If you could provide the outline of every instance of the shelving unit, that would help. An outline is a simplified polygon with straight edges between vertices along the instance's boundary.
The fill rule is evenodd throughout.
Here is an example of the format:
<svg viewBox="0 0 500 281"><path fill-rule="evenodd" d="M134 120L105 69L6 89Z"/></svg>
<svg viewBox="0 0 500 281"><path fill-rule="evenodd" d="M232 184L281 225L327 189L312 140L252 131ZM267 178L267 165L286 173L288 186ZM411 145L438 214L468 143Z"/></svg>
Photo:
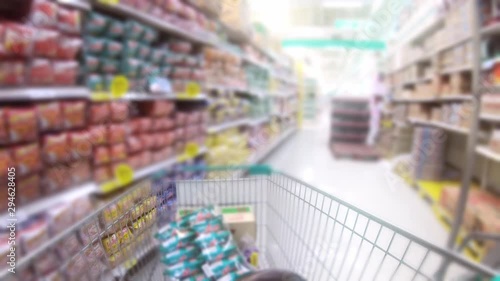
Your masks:
<svg viewBox="0 0 500 281"><path fill-rule="evenodd" d="M445 161L462 173L456 216L446 215L450 232L447 247L454 250L458 238L464 238L464 229L462 225L467 202L467 197L474 178L481 178L481 185L484 189L488 188L487 182L492 173L487 173L491 162L497 162L500 158L486 146L482 145L477 146L479 136L486 135L480 132L479 122L495 123L500 121L500 115L481 114L481 94L500 92L498 86L482 86L484 77L482 71L489 69L497 63L497 59L488 59L482 63L480 53L487 48L480 48L481 41L500 34L500 24L496 23L482 28L479 20L485 17L478 14L485 10L478 7L479 1L458 1L443 7L436 3L434 10L445 10L437 16L441 22L436 28L413 36L419 37L419 41L410 41L398 46L397 50L404 58L410 58L408 63L401 66L392 64L389 71L389 79L396 94L392 101L393 105L405 110L406 118L413 126L435 127L446 130L446 140L449 144ZM423 64L411 59L417 51L430 54L430 60ZM478 174L475 160L478 155L485 159ZM420 193L441 192L430 187L418 187ZM430 5L425 4L415 11L415 16L428 10ZM433 81L426 88L420 87L414 81ZM441 209L439 200L430 201L434 210ZM480 255L474 258L487 260L483 251L474 251ZM443 218L443 212L435 212L439 219ZM466 249L472 249L477 241L473 241ZM435 74L431 80L427 80L429 72ZM403 92L402 84L412 93ZM394 56L392 61L396 62L402 59ZM399 114L395 121L402 122ZM408 31L404 25L400 32ZM451 113L455 114L453 118L449 117ZM411 16L408 25L413 21ZM410 181L417 182L418 178ZM427 95L433 93L432 98Z"/></svg>

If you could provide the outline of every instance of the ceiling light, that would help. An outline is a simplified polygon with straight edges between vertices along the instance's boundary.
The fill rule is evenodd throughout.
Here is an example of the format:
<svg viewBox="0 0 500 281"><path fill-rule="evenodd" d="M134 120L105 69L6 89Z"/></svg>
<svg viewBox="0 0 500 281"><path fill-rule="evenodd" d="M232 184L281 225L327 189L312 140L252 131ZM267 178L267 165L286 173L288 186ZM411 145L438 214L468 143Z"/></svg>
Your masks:
<svg viewBox="0 0 500 281"><path fill-rule="evenodd" d="M326 0L322 1L322 6L326 8L359 8L364 6L364 1L344 0Z"/></svg>

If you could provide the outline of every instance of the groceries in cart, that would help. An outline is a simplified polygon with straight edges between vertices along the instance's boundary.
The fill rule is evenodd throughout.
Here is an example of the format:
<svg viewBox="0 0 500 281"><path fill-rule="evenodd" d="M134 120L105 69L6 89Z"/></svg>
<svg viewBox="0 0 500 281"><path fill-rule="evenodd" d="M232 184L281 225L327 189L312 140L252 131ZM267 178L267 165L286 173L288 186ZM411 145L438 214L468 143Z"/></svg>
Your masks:
<svg viewBox="0 0 500 281"><path fill-rule="evenodd" d="M240 254L232 238L231 234L224 225L222 215L217 214L216 210L212 207L206 207L201 209L193 211L175 221L168 224L159 230L155 237L160 243L159 250L161 254L161 261L165 267L164 274L173 280L217 280L226 281L239 280L253 272L254 270L245 260Z"/></svg>

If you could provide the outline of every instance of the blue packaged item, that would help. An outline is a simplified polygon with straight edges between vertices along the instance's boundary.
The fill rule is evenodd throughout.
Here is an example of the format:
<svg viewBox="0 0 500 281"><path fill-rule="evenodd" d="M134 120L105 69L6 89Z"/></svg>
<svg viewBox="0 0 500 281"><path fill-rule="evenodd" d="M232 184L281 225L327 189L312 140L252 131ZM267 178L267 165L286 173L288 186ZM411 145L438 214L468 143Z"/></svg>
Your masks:
<svg viewBox="0 0 500 281"><path fill-rule="evenodd" d="M166 264L171 265L179 263L193 258L199 255L200 252L198 248L194 246L188 246L188 247L172 251L161 258L161 261Z"/></svg>
<svg viewBox="0 0 500 281"><path fill-rule="evenodd" d="M219 245L205 249L203 249L201 255L207 260L212 262L219 261L225 258L229 257L235 253L237 248L231 241L229 241L223 245Z"/></svg>
<svg viewBox="0 0 500 281"><path fill-rule="evenodd" d="M216 232L222 230L223 230L222 217L222 215L221 215L210 219L209 219L195 225L192 225L192 229L198 233L199 234L212 232Z"/></svg>
<svg viewBox="0 0 500 281"><path fill-rule="evenodd" d="M245 268L244 263L241 257L237 256L235 256L229 259L224 259L215 263L213 263L210 267L211 272L215 278L219 278L231 272L237 271L242 269Z"/></svg>
<svg viewBox="0 0 500 281"><path fill-rule="evenodd" d="M172 236L166 240L163 241L160 246L160 252L163 253L168 253L176 249L177 249L188 246L194 239L196 237L196 233L192 231L175 231Z"/></svg>
<svg viewBox="0 0 500 281"><path fill-rule="evenodd" d="M230 236L230 232L228 231L218 231L220 232L215 232L202 234L195 239L195 244L202 249L205 249L213 247L222 244L226 243L229 240Z"/></svg>
<svg viewBox="0 0 500 281"><path fill-rule="evenodd" d="M163 274L166 275L170 276L172 278L181 279L201 273L202 273L202 271L201 267L205 261L203 259L199 258L195 258L190 260L179 263L172 266L170 266L165 270Z"/></svg>
<svg viewBox="0 0 500 281"><path fill-rule="evenodd" d="M201 273L194 275L181 279L181 281L211 281L211 279L207 277L204 273Z"/></svg>

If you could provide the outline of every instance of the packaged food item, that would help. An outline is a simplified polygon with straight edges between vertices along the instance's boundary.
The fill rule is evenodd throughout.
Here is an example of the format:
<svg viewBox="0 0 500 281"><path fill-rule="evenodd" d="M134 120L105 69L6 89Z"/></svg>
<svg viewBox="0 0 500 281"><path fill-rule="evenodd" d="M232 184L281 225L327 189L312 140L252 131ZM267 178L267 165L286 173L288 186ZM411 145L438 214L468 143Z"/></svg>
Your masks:
<svg viewBox="0 0 500 281"><path fill-rule="evenodd" d="M57 61L53 63L53 65L54 77L53 77L55 85L74 85L76 84L76 80L78 73L78 63L75 61Z"/></svg>
<svg viewBox="0 0 500 281"><path fill-rule="evenodd" d="M142 143L140 138L133 136L131 136L127 138L127 150L128 154L131 154L142 151L143 147Z"/></svg>
<svg viewBox="0 0 500 281"><path fill-rule="evenodd" d="M104 50L103 55L111 58L118 57L116 56L120 55L123 49L123 45L119 42L111 40L107 40L106 45L105 52Z"/></svg>
<svg viewBox="0 0 500 281"><path fill-rule="evenodd" d="M89 34L95 35L99 35L103 34L108 27L110 20L109 18L99 13L93 11L89 11L87 15L85 22L85 31Z"/></svg>
<svg viewBox="0 0 500 281"><path fill-rule="evenodd" d="M139 109L142 113L151 117L162 117L167 116L171 113L174 108L174 104L168 101L155 101L153 102L148 102L142 103L139 105Z"/></svg>
<svg viewBox="0 0 500 281"><path fill-rule="evenodd" d="M6 111L7 121L8 126L9 130L10 141L14 143L18 142L34 140L37 138L37 124L36 113L35 109L31 107L25 108L10 108Z"/></svg>
<svg viewBox="0 0 500 281"><path fill-rule="evenodd" d="M20 61L10 61L6 62L0 62L0 86L15 86L22 85L25 80L25 75L27 71L24 63Z"/></svg>
<svg viewBox="0 0 500 281"><path fill-rule="evenodd" d="M201 253L200 252L196 247L192 246L188 246L188 247L176 250L173 251L165 255L161 258L161 262L168 265L173 265L193 258L199 255Z"/></svg>
<svg viewBox="0 0 500 281"><path fill-rule="evenodd" d="M61 204L52 207L46 211L49 227L49 233L54 236L60 233L71 225L72 221L72 216L70 208L70 205L66 204Z"/></svg>
<svg viewBox="0 0 500 281"><path fill-rule="evenodd" d="M90 36L88 36L84 38L85 44L84 42L85 51L93 55L100 55L106 48L107 40L103 38L99 38Z"/></svg>
<svg viewBox="0 0 500 281"><path fill-rule="evenodd" d="M172 74L171 76L176 79L186 79L190 78L191 69L186 67L180 67L178 66L173 68Z"/></svg>
<svg viewBox="0 0 500 281"><path fill-rule="evenodd" d="M187 278L182 279L182 281L210 281L211 279L207 277L206 276L204 273L199 273L194 275L186 277Z"/></svg>
<svg viewBox="0 0 500 281"><path fill-rule="evenodd" d="M172 278L182 279L192 275L202 273L201 266L203 265L204 261L203 259L198 258L194 258L187 261L182 262L169 267L164 271L164 275L168 275Z"/></svg>
<svg viewBox="0 0 500 281"><path fill-rule="evenodd" d="M57 134L50 134L42 136L41 153L44 163L49 164L53 164L62 163L68 161L70 156L69 152L71 147L68 142L68 135L65 133L61 133Z"/></svg>
<svg viewBox="0 0 500 281"><path fill-rule="evenodd" d="M154 41L157 37L157 31L154 29L150 27L144 27L144 33L143 31L142 41L148 43L150 43Z"/></svg>
<svg viewBox="0 0 500 281"><path fill-rule="evenodd" d="M57 47L56 57L60 59L69 60L73 60L75 59L83 44L83 40L81 38L64 36L60 36L60 38Z"/></svg>
<svg viewBox="0 0 500 281"><path fill-rule="evenodd" d="M235 281L240 280L245 277L252 273L252 270L246 267L242 266L241 267L241 268L236 271L229 273L218 279L216 280L219 281Z"/></svg>
<svg viewBox="0 0 500 281"><path fill-rule="evenodd" d="M48 241L49 238L48 225L44 218L37 217L28 223L27 227L19 230L19 236L21 252L25 254L32 252L38 248L40 244L41 245Z"/></svg>
<svg viewBox="0 0 500 281"><path fill-rule="evenodd" d="M181 231L177 231L173 233L171 237L170 237L166 240L161 242L160 248L160 252L164 253L168 253L176 249L179 249L188 246L194 240L196 236L196 232L192 231L185 229L187 230Z"/></svg>
<svg viewBox="0 0 500 281"><path fill-rule="evenodd" d="M194 242L199 248L204 249L210 248L219 245L226 243L230 238L230 232L228 231L218 231L220 232L215 232L203 234L197 237Z"/></svg>
<svg viewBox="0 0 500 281"><path fill-rule="evenodd" d="M138 53L138 58L144 60L148 60L151 52L151 48L148 46L144 44L140 44L139 46Z"/></svg>
<svg viewBox="0 0 500 281"><path fill-rule="evenodd" d="M101 231L100 229L99 222L95 219L94 219L85 223L80 229L80 237L83 243L88 245L90 243L98 238Z"/></svg>
<svg viewBox="0 0 500 281"><path fill-rule="evenodd" d="M207 261L214 262L219 261L225 258L227 258L236 253L237 247L229 240L224 244L220 244L207 248L202 249L202 253L201 254Z"/></svg>
<svg viewBox="0 0 500 281"><path fill-rule="evenodd" d="M165 9L170 12L174 14L178 14L182 8L181 4L183 4L178 0L166 0L165 3Z"/></svg>
<svg viewBox="0 0 500 281"><path fill-rule="evenodd" d="M55 193L71 185L70 175L70 171L67 167L63 165L58 165L60 166L51 167L44 170L42 183L43 193L46 195Z"/></svg>
<svg viewBox="0 0 500 281"><path fill-rule="evenodd" d="M111 180L113 177L112 171L110 166L104 165L106 166L95 167L94 170L94 180L98 183L102 183Z"/></svg>
<svg viewBox="0 0 500 281"><path fill-rule="evenodd" d="M81 19L80 12L79 10L60 7L59 6L58 11L57 26L59 30L69 33L80 33Z"/></svg>
<svg viewBox="0 0 500 281"><path fill-rule="evenodd" d="M102 76L98 74L88 74L86 77L85 83L86 87L93 91L97 92L105 90L103 76Z"/></svg>
<svg viewBox="0 0 500 281"><path fill-rule="evenodd" d="M205 220L196 224L192 225L192 229L198 233L200 235L204 233L213 232L219 231L223 229L222 224L222 217L221 215L219 216Z"/></svg>
<svg viewBox="0 0 500 281"><path fill-rule="evenodd" d="M48 274L53 271L56 270L60 263L60 262L54 250L49 250L45 252L41 255L42 256L37 257L34 262L34 267L37 273L44 275Z"/></svg>
<svg viewBox="0 0 500 281"><path fill-rule="evenodd" d="M78 184L86 182L90 180L91 179L91 175L90 162L87 160L80 160L82 161L77 161L71 164L69 171L69 173L71 176L71 180L73 184ZM84 208L80 208L79 210L85 210ZM87 214L91 211L84 213Z"/></svg>
<svg viewBox="0 0 500 281"><path fill-rule="evenodd" d="M54 27L57 22L57 13L58 7L56 3L50 1L44 0L35 0L32 5L30 21L33 25L40 27Z"/></svg>
<svg viewBox="0 0 500 281"><path fill-rule="evenodd" d="M23 205L33 201L40 197L40 177L36 174L19 180L16 186L16 198L19 205Z"/></svg>
<svg viewBox="0 0 500 281"><path fill-rule="evenodd" d="M5 108L1 108L0 106L0 145L5 144L9 142L9 133L7 125L6 111Z"/></svg>
<svg viewBox="0 0 500 281"><path fill-rule="evenodd" d="M192 45L190 42L178 40L172 40L168 45L170 50L171 50L178 53L189 54L191 51L193 46Z"/></svg>
<svg viewBox="0 0 500 281"><path fill-rule="evenodd" d="M2 22L0 25L0 36L0 41L0 49L5 55L17 57L24 57L28 56L32 54L32 50L34 37L34 29L26 25L10 22Z"/></svg>
<svg viewBox="0 0 500 281"><path fill-rule="evenodd" d="M120 38L124 35L125 31L125 27L123 23L122 22L118 20L110 19L106 33L107 37L112 38Z"/></svg>
<svg viewBox="0 0 500 281"><path fill-rule="evenodd" d="M8 171L8 169L9 167L13 167L15 163L12 158L12 154L10 150L6 148L0 148L0 169L2 169L4 171ZM5 182L2 180L6 179L7 172L4 172L4 175L1 175L0 178L0 182Z"/></svg>
<svg viewBox="0 0 500 281"><path fill-rule="evenodd" d="M144 30L144 27L139 23L135 21L131 20L127 20L125 23L125 30L127 30L124 35L126 38L138 41L138 40L142 38Z"/></svg>
<svg viewBox="0 0 500 281"><path fill-rule="evenodd" d="M126 145L123 143L119 143L121 144L116 144L111 146L110 148L110 152L111 160L114 161L118 161L125 160L127 157L127 152Z"/></svg>
<svg viewBox="0 0 500 281"><path fill-rule="evenodd" d="M88 266L87 261L84 255L82 254L77 254L77 255L71 258L71 259L68 263L65 269L67 279L69 279L69 281L74 281L81 280L81 276L85 276L85 270L86 270Z"/></svg>
<svg viewBox="0 0 500 281"><path fill-rule="evenodd" d="M127 132L126 126L122 124L113 124L108 126L108 132L109 142L110 144L121 143L125 142L126 138Z"/></svg>
<svg viewBox="0 0 500 281"><path fill-rule="evenodd" d="M16 172L19 175L25 175L36 172L40 169L41 164L40 157L40 151L37 143L30 144L17 146L12 148L12 155L17 167Z"/></svg>
<svg viewBox="0 0 500 281"><path fill-rule="evenodd" d="M56 56L59 38L60 34L56 31L43 29L37 29L34 37L33 50L33 54L36 56L52 58Z"/></svg>
<svg viewBox="0 0 500 281"><path fill-rule="evenodd" d="M109 148L105 146L97 146L99 147L94 147L94 154L93 158L94 162L94 165L98 165L105 164L111 162L111 154Z"/></svg>
<svg viewBox="0 0 500 281"><path fill-rule="evenodd" d="M162 64L164 57L165 53L164 50L160 49L152 49L151 52L149 59L151 63L155 65L159 65Z"/></svg>
<svg viewBox="0 0 500 281"><path fill-rule="evenodd" d="M120 64L118 60L106 58L101 58L100 61L100 71L104 73L111 74L117 73L119 69ZM109 87L104 87L107 88Z"/></svg>
<svg viewBox="0 0 500 281"><path fill-rule="evenodd" d="M237 270L242 270L247 267L243 265L245 264L241 257L237 255L234 256L228 259L224 259L214 263L210 265L210 269L212 273L213 273L215 278L220 278L226 274L230 272L239 271Z"/></svg>
<svg viewBox="0 0 500 281"><path fill-rule="evenodd" d="M28 72L28 76L30 85L49 85L53 83L54 79L53 67L49 59L45 59L37 58L32 60Z"/></svg>
<svg viewBox="0 0 500 281"><path fill-rule="evenodd" d="M125 76L133 78L138 76L140 68L141 63L139 60L132 58L128 58L123 60L121 65L120 72L124 74Z"/></svg>
<svg viewBox="0 0 500 281"><path fill-rule="evenodd" d="M89 131L90 133L90 137L92 145L96 146L97 145L105 144L107 140L107 129L105 125L100 125L96 126L91 126Z"/></svg>
<svg viewBox="0 0 500 281"><path fill-rule="evenodd" d="M38 119L38 127L40 131L44 132L48 131L57 130L62 127L62 117L61 106L59 102L48 102L44 103L38 103L36 106L36 112Z"/></svg>
<svg viewBox="0 0 500 281"><path fill-rule="evenodd" d="M85 126L85 108L86 104L85 101L67 101L62 103L62 108L65 128L71 129L74 128L80 128Z"/></svg>
<svg viewBox="0 0 500 281"><path fill-rule="evenodd" d="M110 103L103 102L99 102L97 103L92 103L90 106L89 120L91 124L103 124L106 122L111 120L111 114Z"/></svg>
<svg viewBox="0 0 500 281"><path fill-rule="evenodd" d="M111 120L115 122L123 122L127 120L128 116L128 110L129 104L125 102L111 102L110 104L111 116Z"/></svg>
<svg viewBox="0 0 500 281"><path fill-rule="evenodd" d="M139 42L131 40L126 40L124 41L123 50L123 57L126 59L137 57L137 55L139 48Z"/></svg>
<svg viewBox="0 0 500 281"><path fill-rule="evenodd" d="M92 154L92 147L91 136L88 131L81 131L79 132L69 132L68 137L69 149L72 159L78 160L90 157Z"/></svg>
<svg viewBox="0 0 500 281"><path fill-rule="evenodd" d="M72 257L74 255L83 247L80 243L77 237L77 235L73 234L70 235L64 238L59 242L57 246L57 250L62 259L68 259Z"/></svg>

